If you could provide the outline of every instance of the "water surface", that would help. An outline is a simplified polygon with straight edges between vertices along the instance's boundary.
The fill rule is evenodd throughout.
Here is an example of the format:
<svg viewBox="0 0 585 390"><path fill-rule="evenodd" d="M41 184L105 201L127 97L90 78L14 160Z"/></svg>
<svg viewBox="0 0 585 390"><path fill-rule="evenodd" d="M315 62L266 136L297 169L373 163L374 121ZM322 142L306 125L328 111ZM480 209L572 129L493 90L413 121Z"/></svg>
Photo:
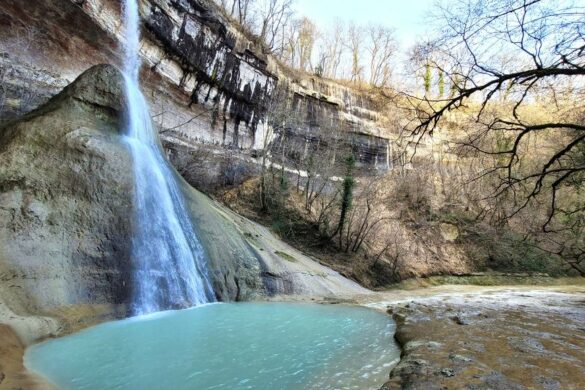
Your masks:
<svg viewBox="0 0 585 390"><path fill-rule="evenodd" d="M216 304L180 311L174 311L102 324L79 333L33 346L26 351L25 363L28 368L43 375L63 389L361 389L378 389L387 379L392 363L398 359L400 352L393 339L395 327L390 317L382 313L360 307L281 303L245 303L241 304Z"/></svg>

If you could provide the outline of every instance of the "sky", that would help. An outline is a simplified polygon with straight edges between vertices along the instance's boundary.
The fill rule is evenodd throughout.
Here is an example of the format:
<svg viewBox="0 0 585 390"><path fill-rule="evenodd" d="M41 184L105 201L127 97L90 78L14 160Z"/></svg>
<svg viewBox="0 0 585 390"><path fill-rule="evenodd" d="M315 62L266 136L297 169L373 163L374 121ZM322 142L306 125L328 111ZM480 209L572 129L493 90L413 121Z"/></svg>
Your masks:
<svg viewBox="0 0 585 390"><path fill-rule="evenodd" d="M396 29L396 36L403 50L415 42L417 37L425 35L426 25L425 21L436 0L296 0L296 9L298 14L306 16L313 20L320 28L325 28L337 19L344 20L351 20L364 25L371 23L387 25Z"/></svg>

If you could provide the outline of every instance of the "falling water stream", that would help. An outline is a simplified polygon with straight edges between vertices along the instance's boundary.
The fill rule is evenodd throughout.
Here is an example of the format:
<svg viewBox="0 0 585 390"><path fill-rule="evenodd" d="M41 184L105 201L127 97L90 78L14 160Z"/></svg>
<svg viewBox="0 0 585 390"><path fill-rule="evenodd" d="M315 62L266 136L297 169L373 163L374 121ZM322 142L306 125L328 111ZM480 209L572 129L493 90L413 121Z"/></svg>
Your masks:
<svg viewBox="0 0 585 390"><path fill-rule="evenodd" d="M213 301L214 295L207 273L205 255L191 221L173 169L165 159L159 139L152 125L147 102L139 88L139 74L141 63L139 55L140 23L137 0L124 0L124 15L126 44L125 48L124 73L127 102L127 131L125 139L133 157L135 182L134 215L134 227L132 243L132 258L134 270L134 295L133 308L135 314L144 314L170 308L185 307Z"/></svg>

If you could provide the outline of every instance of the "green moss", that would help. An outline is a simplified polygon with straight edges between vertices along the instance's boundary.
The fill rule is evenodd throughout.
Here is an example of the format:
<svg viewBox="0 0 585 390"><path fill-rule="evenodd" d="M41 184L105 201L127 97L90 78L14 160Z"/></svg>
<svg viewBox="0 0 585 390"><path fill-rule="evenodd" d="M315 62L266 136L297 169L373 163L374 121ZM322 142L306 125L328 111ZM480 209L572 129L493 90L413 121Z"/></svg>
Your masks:
<svg viewBox="0 0 585 390"><path fill-rule="evenodd" d="M275 251L275 254L287 261L292 262L297 262L297 259L293 256L287 253L279 251Z"/></svg>
<svg viewBox="0 0 585 390"><path fill-rule="evenodd" d="M211 77L211 81L214 82L217 80L218 72L218 65L216 64L213 69Z"/></svg>
<svg viewBox="0 0 585 390"><path fill-rule="evenodd" d="M252 244L252 245L260 250L264 250L263 249L257 239L257 236L249 232L244 232L244 236L248 242Z"/></svg>
<svg viewBox="0 0 585 390"><path fill-rule="evenodd" d="M416 278L404 280L398 283L386 287L383 289L412 290L427 287L449 285L493 286L563 286L576 285L581 286L585 285L585 278L579 277L566 277L556 278L548 276L521 274L508 274L487 273L483 274L464 276L435 276L424 278Z"/></svg>
<svg viewBox="0 0 585 390"><path fill-rule="evenodd" d="M585 284L585 279L579 277L569 278L571 277L557 278L545 276L521 274L513 275L489 274L483 275L461 276L436 276L425 279L429 285L435 286L442 285L466 285L489 286L524 285L541 285L545 286L558 285L581 285Z"/></svg>

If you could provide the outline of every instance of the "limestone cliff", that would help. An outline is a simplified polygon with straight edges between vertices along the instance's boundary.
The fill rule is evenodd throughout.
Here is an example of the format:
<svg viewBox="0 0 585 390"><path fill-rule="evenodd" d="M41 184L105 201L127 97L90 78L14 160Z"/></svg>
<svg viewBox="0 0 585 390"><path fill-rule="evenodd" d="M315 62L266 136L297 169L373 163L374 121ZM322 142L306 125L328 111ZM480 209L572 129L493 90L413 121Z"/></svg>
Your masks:
<svg viewBox="0 0 585 390"><path fill-rule="evenodd" d="M21 118L0 127L0 323L9 323L26 342L53 333L61 333L79 325L71 324L73 317L84 323L126 315L126 308L132 297L132 265L129 253L132 230L133 173L131 155L122 142L124 100L122 76L115 67L100 65L92 68L44 105ZM199 236L209 259L209 270L217 298L221 300L241 300L283 294L314 296L340 295L367 291L333 271L322 266L275 238L267 230L228 211L182 182L183 190ZM55 319L67 318L66 329Z"/></svg>
<svg viewBox="0 0 585 390"><path fill-rule="evenodd" d="M332 82L287 70L248 39L211 2L203 0L142 0L140 5L144 24L141 54L145 62L142 76L155 120L159 126L167 147L181 154L184 147L192 149L202 145L214 149L214 156L236 155L243 161L251 162L252 151L260 147L266 131L266 115L267 105L277 87L285 87L301 120L290 136L303 142L311 142L311 133L320 127L334 122L343 124L344 132L343 141L353 149L364 167L384 169L388 167L390 148L390 125L370 96ZM41 2L16 0L0 4L0 20L5 27L0 32L0 78L3 82L0 98L0 119L4 120L29 111L48 99L90 66L99 63L118 63L119 40L123 40L120 22L120 2L111 0L49 0ZM210 180L216 180L222 171L217 167ZM207 176L212 166L208 165L204 171Z"/></svg>

